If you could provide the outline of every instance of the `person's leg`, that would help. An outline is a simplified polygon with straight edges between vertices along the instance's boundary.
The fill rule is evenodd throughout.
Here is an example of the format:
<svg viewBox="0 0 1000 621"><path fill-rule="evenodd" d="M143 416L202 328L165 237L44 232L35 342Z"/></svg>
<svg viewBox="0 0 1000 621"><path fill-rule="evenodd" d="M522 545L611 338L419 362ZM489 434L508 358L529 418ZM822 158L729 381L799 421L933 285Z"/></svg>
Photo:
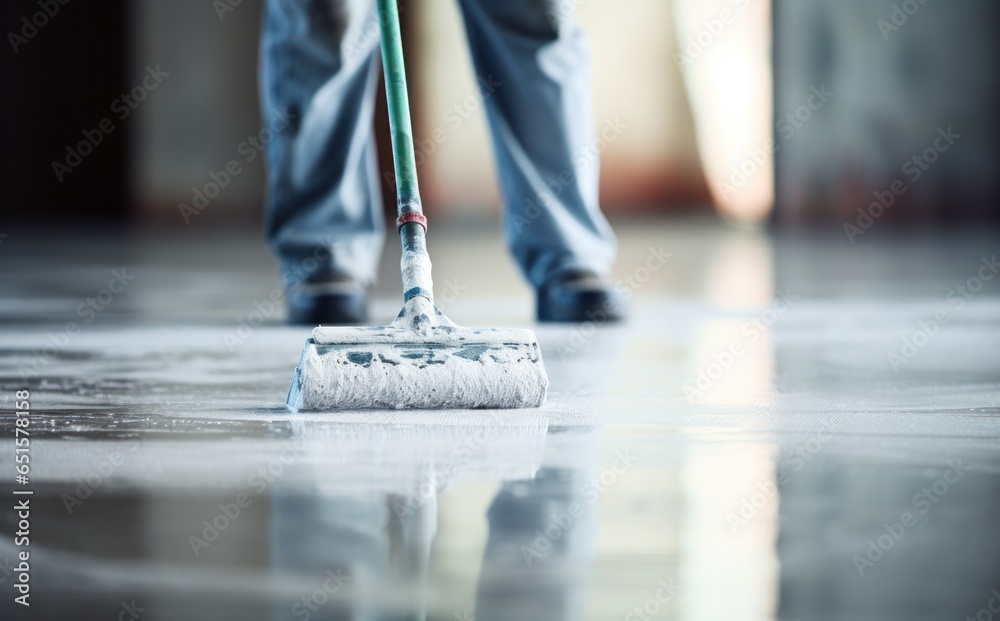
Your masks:
<svg viewBox="0 0 1000 621"><path fill-rule="evenodd" d="M616 253L616 240L598 205L599 161L591 155L598 144L591 102L590 55L586 35L571 16L564 15L557 0L460 0L471 52L480 82L491 86L482 93L491 128L506 210L505 231L510 249L529 282L542 292L563 278L583 272L602 277L609 275ZM596 297L598 302L612 295L609 289Z"/></svg>
<svg viewBox="0 0 1000 621"><path fill-rule="evenodd" d="M269 181L266 230L269 242L279 260L293 322L334 321L308 305L310 300L328 295L343 295L346 280L348 295L365 295L364 289L374 280L383 240L381 203L374 138L372 130L379 38L373 0L267 0L261 54L262 109L265 120L285 116L290 120L267 146ZM359 316L342 319L363 321L363 309Z"/></svg>

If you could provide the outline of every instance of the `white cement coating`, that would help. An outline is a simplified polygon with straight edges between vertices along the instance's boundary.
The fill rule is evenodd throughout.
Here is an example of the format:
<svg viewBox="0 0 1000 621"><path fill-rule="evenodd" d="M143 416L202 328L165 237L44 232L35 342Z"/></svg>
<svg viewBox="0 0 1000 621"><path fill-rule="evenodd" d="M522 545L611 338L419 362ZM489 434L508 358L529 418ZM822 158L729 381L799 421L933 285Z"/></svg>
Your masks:
<svg viewBox="0 0 1000 621"><path fill-rule="evenodd" d="M588 621L629 618L639 606L660 606L651 619L806 619L899 621L976 618L997 587L1000 529L1000 279L969 283L1000 247L1000 239L977 234L880 241L874 229L854 246L832 238L785 238L671 221L616 226L622 249L617 275L634 292L631 321L623 325L531 326L531 305L493 233L436 231L434 256L442 310L465 325L534 327L550 382L547 402L533 410L392 410L291 413L283 406L289 379L312 329L282 326L277 313L255 320L277 281L259 240L188 242L188 237L79 245L79 240L31 240L12 232L0 248L0 401L9 413L14 390L31 390L32 585L40 596L32 619L117 619L124 601L146 609L138 619L271 621L303 618L292 607L321 588L329 570L350 576L309 619L342 619L345 615L379 620L405 617ZM124 264L137 277L89 324L75 311ZM399 309L397 264L389 258L375 304L376 323L388 324ZM14 513L9 505L0 516L0 560L13 557ZM430 554L430 572L417 572L410 560L416 552ZM916 519L897 539L888 531L908 512ZM14 464L14 443L0 440L0 463ZM668 602L655 599L662 583L680 587ZM0 618L18 619L9 598L2 599ZM0 417L0 435L14 437L10 414ZM944 309L947 321L918 335ZM195 554L190 537L213 539ZM80 332L66 337L66 322L80 323ZM474 251L484 258L475 264L460 260Z"/></svg>
<svg viewBox="0 0 1000 621"><path fill-rule="evenodd" d="M285 403L294 410L449 408L535 408L544 403L548 382L537 341L530 330L503 328L459 328L425 297L419 296L408 301L392 324L381 328L317 327L306 344Z"/></svg>
<svg viewBox="0 0 1000 621"><path fill-rule="evenodd" d="M421 243L422 251L401 251L400 267L402 286L403 291L419 288L429 291L433 291L432 266L430 258L426 251Z"/></svg>
<svg viewBox="0 0 1000 621"><path fill-rule="evenodd" d="M363 344L364 363L356 362L351 358L360 355L357 347L319 346L307 343L286 402L294 410L325 410L434 408L536 408L544 402L548 382L537 347L532 350L516 347L474 347L435 344L432 350L420 344L417 349L399 344Z"/></svg>

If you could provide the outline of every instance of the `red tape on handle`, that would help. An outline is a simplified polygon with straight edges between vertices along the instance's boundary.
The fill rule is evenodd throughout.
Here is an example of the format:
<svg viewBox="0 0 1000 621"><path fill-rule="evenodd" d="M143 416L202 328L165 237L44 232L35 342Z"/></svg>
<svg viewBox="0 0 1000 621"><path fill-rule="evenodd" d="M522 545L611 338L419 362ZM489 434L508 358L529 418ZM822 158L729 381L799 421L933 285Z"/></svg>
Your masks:
<svg viewBox="0 0 1000 621"><path fill-rule="evenodd" d="M416 222L423 228L425 233L427 232L427 218L423 215L419 213L410 212L403 214L397 218L397 233L403 225L412 222Z"/></svg>

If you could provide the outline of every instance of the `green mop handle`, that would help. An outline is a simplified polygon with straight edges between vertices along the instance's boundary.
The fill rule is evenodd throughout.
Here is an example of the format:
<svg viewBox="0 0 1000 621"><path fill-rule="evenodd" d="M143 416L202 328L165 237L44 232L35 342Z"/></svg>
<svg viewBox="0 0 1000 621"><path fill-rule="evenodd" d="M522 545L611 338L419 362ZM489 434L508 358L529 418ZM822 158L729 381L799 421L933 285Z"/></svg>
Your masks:
<svg viewBox="0 0 1000 621"><path fill-rule="evenodd" d="M401 263L405 302L417 296L422 296L433 302L431 271L431 265L427 254L425 238L428 223L422 211L417 180L415 159L398 12L396 0L378 0L377 7L381 33L381 49L397 191L397 229L400 235L403 252Z"/></svg>

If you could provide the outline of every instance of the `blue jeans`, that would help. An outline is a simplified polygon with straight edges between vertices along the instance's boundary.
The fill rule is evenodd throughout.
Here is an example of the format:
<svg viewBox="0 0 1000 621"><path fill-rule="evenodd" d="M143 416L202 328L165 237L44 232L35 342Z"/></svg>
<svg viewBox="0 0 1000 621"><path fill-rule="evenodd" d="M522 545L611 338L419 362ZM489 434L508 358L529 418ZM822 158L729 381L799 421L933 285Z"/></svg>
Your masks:
<svg viewBox="0 0 1000 621"><path fill-rule="evenodd" d="M384 236L380 189L373 131L374 100L379 68L379 38L374 0L268 0L262 46L262 107L265 118L286 114L293 120L268 144L269 175L267 235L285 273L300 270L303 262L317 265L307 280L322 280L332 274L348 275L368 284L374 280ZM557 0L459 0L478 81L494 89L485 101L505 205L504 229L508 246L526 278L536 288L567 271L584 270L607 276L615 256L617 242L598 205L597 137L591 104L590 56L585 34Z"/></svg>

